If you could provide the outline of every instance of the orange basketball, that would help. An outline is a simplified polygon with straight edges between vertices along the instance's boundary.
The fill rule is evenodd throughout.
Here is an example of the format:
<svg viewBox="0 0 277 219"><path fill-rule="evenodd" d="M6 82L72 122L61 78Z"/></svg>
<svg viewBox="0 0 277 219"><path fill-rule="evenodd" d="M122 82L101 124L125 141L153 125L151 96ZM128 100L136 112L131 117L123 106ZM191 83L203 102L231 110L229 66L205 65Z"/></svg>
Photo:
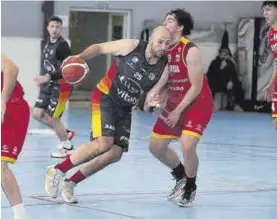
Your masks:
<svg viewBox="0 0 277 219"><path fill-rule="evenodd" d="M85 61L80 58L76 56L71 56L64 60L64 61L61 67L62 74L64 79L70 84L72 84L80 82L85 76L88 73L89 69Z"/></svg>

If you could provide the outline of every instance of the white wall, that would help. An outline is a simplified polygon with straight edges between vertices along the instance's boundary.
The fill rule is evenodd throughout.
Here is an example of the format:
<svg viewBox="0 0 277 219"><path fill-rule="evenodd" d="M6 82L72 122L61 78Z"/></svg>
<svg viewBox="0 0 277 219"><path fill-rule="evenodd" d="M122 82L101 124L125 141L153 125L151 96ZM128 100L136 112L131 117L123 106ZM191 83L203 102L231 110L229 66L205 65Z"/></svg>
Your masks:
<svg viewBox="0 0 277 219"><path fill-rule="evenodd" d="M18 37L41 37L43 33L43 27L42 29L43 19L42 9L41 11L43 1L1 1L1 20L2 18L1 27L1 36Z"/></svg>
<svg viewBox="0 0 277 219"><path fill-rule="evenodd" d="M26 101L27 100L32 108L37 98L38 93L38 89L35 83L34 79L37 74L39 74L40 66L40 43L41 39L37 38L31 38L9 37L1 37L1 45L2 53L4 53L8 56L18 65L19 69L19 80L24 88Z"/></svg>
<svg viewBox="0 0 277 219"><path fill-rule="evenodd" d="M110 9L130 9L132 12L132 28L131 32L133 37L138 37L140 34L143 22L143 20L148 19L163 19L168 11L172 9L179 8L184 8L191 13L194 18L196 24L206 23L221 22L227 21L236 23L239 17L246 17L261 16L261 7L262 1L242 1L244 2L236 1L187 1L141 1L106 1L106 2ZM55 13L61 15L68 15L68 8L72 7L89 8L93 8L98 7L101 2L85 1L55 1ZM65 34L69 34L68 33L65 28Z"/></svg>
<svg viewBox="0 0 277 219"><path fill-rule="evenodd" d="M27 99L32 106L37 98L38 89L33 79L39 73L40 61L40 39L38 38L42 32L42 21L41 2L2 2L2 24L5 24L2 34L2 51L12 58L18 65L20 69L19 79L24 87ZM173 1L153 2L129 1L120 2L116 1L109 1L109 7L113 9L128 9L132 10L132 36L137 38L139 36L145 19L162 19L170 9L179 7L188 9L195 18L196 25L203 23L231 21L236 23L239 17L244 17L261 16L261 1L243 2L234 2L218 1L214 2L206 1L198 2L188 1L171 2ZM96 3L92 1L88 1L84 2L80 1L55 1L55 14L60 15L68 15L68 7L82 7L91 8L96 7ZM200 47L204 60L206 70L211 61L216 55L220 43L204 42L196 44ZM231 42L230 47L234 53L236 45ZM68 38L68 29L65 27L65 37ZM19 14L18 8L21 9ZM28 14L26 9L29 9Z"/></svg>
<svg viewBox="0 0 277 219"><path fill-rule="evenodd" d="M236 39L237 41L236 25L240 17L257 17L261 16L261 7L262 1L201 1L159 1L148 1L150 2L142 1L113 1L107 2L106 0L105 4L108 5L109 9L120 9L131 10L131 36L135 38L139 38L143 27L144 20L162 20L167 12L172 9L179 8L184 8L191 13L194 18L196 28L202 28L205 26L213 23L218 24L222 24L222 29L224 21L231 22L232 27L229 32L230 48L232 52L236 52ZM69 8L97 8L101 2L67 1L57 1L55 4L55 14L60 15L68 16ZM217 54L221 40L221 35L218 39L210 42L196 42L200 48L204 59L205 67L206 71L212 59L214 59ZM68 28L64 28L63 35L68 36Z"/></svg>

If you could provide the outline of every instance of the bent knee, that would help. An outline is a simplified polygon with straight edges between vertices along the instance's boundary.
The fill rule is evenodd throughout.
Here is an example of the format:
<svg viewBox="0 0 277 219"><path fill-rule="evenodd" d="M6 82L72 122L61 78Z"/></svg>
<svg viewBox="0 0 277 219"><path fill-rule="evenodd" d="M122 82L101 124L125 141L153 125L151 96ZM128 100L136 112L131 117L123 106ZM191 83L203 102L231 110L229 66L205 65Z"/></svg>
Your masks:
<svg viewBox="0 0 277 219"><path fill-rule="evenodd" d="M109 155L110 159L111 164L112 163L115 163L121 160L123 152L123 149L121 147L117 146L113 146L113 148L109 151L111 151Z"/></svg>
<svg viewBox="0 0 277 219"><path fill-rule="evenodd" d="M105 152L109 150L113 147L114 143L114 137L107 136L103 136L96 139L96 140L98 143L100 147L99 148L100 152L104 153Z"/></svg>
<svg viewBox="0 0 277 219"><path fill-rule="evenodd" d="M150 142L149 147L149 151L153 154L157 154L166 153L167 149L168 151L168 146L169 142L168 141L158 140L158 141L155 139L151 139Z"/></svg>

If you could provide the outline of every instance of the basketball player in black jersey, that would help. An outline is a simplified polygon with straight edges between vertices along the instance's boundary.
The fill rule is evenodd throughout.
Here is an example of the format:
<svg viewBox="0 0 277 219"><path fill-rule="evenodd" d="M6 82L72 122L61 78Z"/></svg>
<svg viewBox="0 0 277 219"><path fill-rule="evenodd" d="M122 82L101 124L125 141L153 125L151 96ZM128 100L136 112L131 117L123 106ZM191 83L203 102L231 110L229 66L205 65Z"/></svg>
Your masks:
<svg viewBox="0 0 277 219"><path fill-rule="evenodd" d="M158 82L163 82L168 79L167 60L166 54L171 42L171 35L165 27L160 26L155 29L152 34L149 43L142 41L131 39L126 39L98 44L94 44L89 47L79 55L80 58L85 59L103 54L116 56L107 74L98 84L92 94L92 135L94 139L90 142L79 146L77 150L61 163L55 166L48 167L45 183L45 189L49 196L53 198L57 197L59 184L61 183L62 196L65 201L71 203L78 202L74 195L74 188L76 184L107 166L120 160L123 152L128 150L131 122L131 109L137 102L141 95L145 92L152 91L149 93L156 94L155 90L160 90L160 86ZM85 162L84 166L71 177L62 182L66 172L71 169ZM156 105L154 95L147 96L147 102L152 105Z"/></svg>
<svg viewBox="0 0 277 219"><path fill-rule="evenodd" d="M58 137L61 142L58 147L58 153L51 153L52 157L62 158L67 156L73 148L70 141L74 135L73 131L66 130L60 119L65 109L65 107L72 90L72 86L68 84L62 79L62 75L60 71L60 66L65 58L66 58L72 53L68 44L61 36L62 20L58 17L54 16L49 18L47 29L50 35L45 45L41 55L42 55L41 71L39 76L37 76L35 80L40 88L39 96L35 104L33 112L33 118L49 127L54 129Z"/></svg>

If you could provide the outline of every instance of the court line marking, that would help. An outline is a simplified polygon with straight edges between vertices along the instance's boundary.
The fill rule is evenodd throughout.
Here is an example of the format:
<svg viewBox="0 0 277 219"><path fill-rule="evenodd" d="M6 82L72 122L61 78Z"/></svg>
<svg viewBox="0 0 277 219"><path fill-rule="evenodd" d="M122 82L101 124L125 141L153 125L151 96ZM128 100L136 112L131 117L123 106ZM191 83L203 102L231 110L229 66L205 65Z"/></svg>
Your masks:
<svg viewBox="0 0 277 219"><path fill-rule="evenodd" d="M273 146L274 147L263 145L245 144L230 143L222 142L201 141L200 141L199 144L215 145L221 146L222 145L228 146L245 147L266 148L277 149L277 148ZM51 129L28 129L28 132L26 132L30 135L55 135L55 132ZM150 134L146 136L136 137L132 137L132 134L130 140L130 141L135 140L150 140L151 134ZM89 134L78 134L79 137L88 137L91 135ZM175 140L174 142L179 142L179 140ZM90 132L88 129L88 133Z"/></svg>
<svg viewBox="0 0 277 219"><path fill-rule="evenodd" d="M118 196L126 196L130 199L128 196L138 196L140 197L136 197L130 198L133 200L144 198L142 196L148 195L152 196L153 195L165 195L165 198L168 192L167 190L162 190L164 191L150 192L128 191L122 191L110 193L102 192L104 193L90 193L75 195L78 197L102 196ZM277 192L277 188L261 188L263 189L249 190L221 190L223 191L215 190L201 190L196 193L199 193L205 195L221 195L234 193L238 194L253 193L276 192ZM46 195L26 196L24 195L25 198L30 198L38 200L50 202L48 203L41 203L29 204L25 204L25 206L30 206L48 205L65 204L75 206L77 205L73 204L69 204L62 201L52 200L47 196ZM84 203L89 204L94 202L105 201L114 201L114 199L106 200L108 199L93 199L93 202L90 202L86 201L81 203ZM7 206L1 206L1 208L10 208L10 206L5 205ZM119 200L122 201L126 201L126 199L124 200Z"/></svg>
<svg viewBox="0 0 277 219"><path fill-rule="evenodd" d="M78 208L81 208L86 209L103 213L112 214L110 215L115 215L127 218L138 219L143 219L143 218L135 216L133 216L125 214L115 212L106 210L104 210L92 207L79 205L80 204L71 204L59 201L51 200L41 197L33 196L29 196L29 198L33 198L34 199L48 202L53 203L60 204L64 204Z"/></svg>

